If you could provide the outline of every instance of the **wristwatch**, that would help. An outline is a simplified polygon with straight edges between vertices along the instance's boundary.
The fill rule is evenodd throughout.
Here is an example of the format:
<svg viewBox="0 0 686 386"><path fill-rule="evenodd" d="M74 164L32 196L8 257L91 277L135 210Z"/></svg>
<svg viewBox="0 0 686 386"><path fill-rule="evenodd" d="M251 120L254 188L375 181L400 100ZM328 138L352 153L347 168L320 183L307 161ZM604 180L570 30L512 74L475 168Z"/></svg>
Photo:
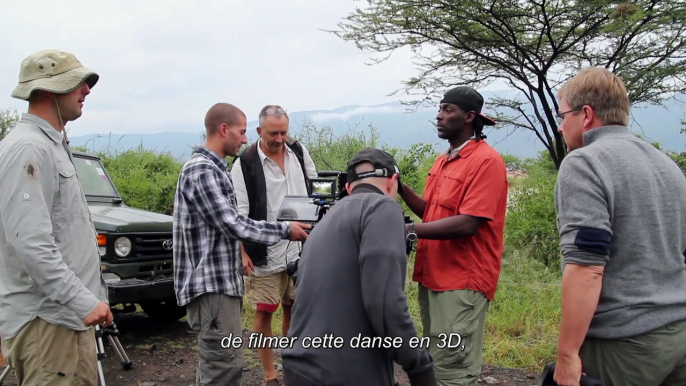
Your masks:
<svg viewBox="0 0 686 386"><path fill-rule="evenodd" d="M414 223L409 223L408 230L407 239L412 242L415 242L417 239L417 235L415 231L415 228Z"/></svg>

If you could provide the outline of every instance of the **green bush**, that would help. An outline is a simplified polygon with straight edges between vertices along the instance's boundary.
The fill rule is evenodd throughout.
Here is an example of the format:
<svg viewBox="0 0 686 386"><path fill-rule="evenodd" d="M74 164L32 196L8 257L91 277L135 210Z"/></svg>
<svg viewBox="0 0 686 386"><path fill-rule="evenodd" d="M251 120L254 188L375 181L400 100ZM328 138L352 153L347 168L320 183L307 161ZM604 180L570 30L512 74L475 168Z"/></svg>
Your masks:
<svg viewBox="0 0 686 386"><path fill-rule="evenodd" d="M306 146L318 170L346 171L348 162L359 150L369 147L383 149L393 156L398 164L402 180L406 183L416 192L421 195L424 187L426 177L435 159L436 155L430 144L422 143L416 143L408 149L400 149L388 146L384 143L379 143L379 132L372 124L366 129L360 129L356 126L349 128L348 132L337 136L331 127L316 128L311 122L306 121L290 134ZM410 211L402 200L398 199L405 213L410 215ZM414 222L419 220L413 214Z"/></svg>
<svg viewBox="0 0 686 386"><path fill-rule="evenodd" d="M508 211L505 224L505 246L511 250L528 250L529 257L542 263L551 268L559 269L560 260L559 239L556 224L556 213L554 203L554 191L556 180L556 174L551 173L545 174L541 173L535 177L531 177L512 187L509 194L509 200Z"/></svg>
<svg viewBox="0 0 686 386"><path fill-rule="evenodd" d="M115 155L104 153L99 154L108 173L113 181L124 201L128 206L172 216L174 195L178 178L182 165L171 155L167 153L158 153L138 147Z"/></svg>

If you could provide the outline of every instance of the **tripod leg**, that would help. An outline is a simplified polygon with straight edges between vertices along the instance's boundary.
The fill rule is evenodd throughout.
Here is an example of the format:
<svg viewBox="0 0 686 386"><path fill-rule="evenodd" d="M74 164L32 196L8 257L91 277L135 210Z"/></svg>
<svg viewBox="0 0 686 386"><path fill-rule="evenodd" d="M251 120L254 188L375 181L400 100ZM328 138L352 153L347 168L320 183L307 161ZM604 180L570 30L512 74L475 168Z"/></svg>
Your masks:
<svg viewBox="0 0 686 386"><path fill-rule="evenodd" d="M100 381L101 386L106 386L106 383L102 366L101 359L106 357L102 341L102 337L103 333L98 325L95 326L96 346L97 361L98 369L98 373Z"/></svg>
<svg viewBox="0 0 686 386"><path fill-rule="evenodd" d="M120 358L122 367L126 370L130 370L132 367L132 363L127 356L125 351L117 337L115 336L108 335L108 339L110 343L113 347Z"/></svg>
<svg viewBox="0 0 686 386"><path fill-rule="evenodd" d="M3 383L5 379L9 374L11 370L11 367L8 365L0 376L0 386L2 386Z"/></svg>
<svg viewBox="0 0 686 386"><path fill-rule="evenodd" d="M106 383L102 366L102 364L99 359L98 362L98 373L100 380L100 382L101 386L106 386Z"/></svg>

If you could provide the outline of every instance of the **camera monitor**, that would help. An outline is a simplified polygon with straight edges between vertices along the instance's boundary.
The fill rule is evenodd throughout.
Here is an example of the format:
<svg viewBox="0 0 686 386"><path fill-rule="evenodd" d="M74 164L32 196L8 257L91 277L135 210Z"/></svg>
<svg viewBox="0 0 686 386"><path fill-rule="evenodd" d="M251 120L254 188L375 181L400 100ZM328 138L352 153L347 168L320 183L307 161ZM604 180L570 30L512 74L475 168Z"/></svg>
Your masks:
<svg viewBox="0 0 686 386"><path fill-rule="evenodd" d="M285 196L278 213L276 217L278 221L295 221L307 223L313 223L319 221L319 213L320 207L313 203L313 198L302 196Z"/></svg>
<svg viewBox="0 0 686 386"><path fill-rule="evenodd" d="M336 179L315 178L310 180L311 193L309 197L316 198L334 198L336 193Z"/></svg>

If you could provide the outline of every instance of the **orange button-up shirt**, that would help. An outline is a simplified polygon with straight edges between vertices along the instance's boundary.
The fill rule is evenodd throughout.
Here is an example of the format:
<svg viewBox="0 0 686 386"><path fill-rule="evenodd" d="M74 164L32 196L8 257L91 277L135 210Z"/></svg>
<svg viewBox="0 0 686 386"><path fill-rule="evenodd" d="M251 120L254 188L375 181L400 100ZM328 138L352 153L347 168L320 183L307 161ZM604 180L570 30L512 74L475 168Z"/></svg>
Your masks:
<svg viewBox="0 0 686 386"><path fill-rule="evenodd" d="M504 221L506 213L508 184L505 164L500 154L484 141L471 140L456 156L449 157L447 153L439 156L434 163L428 175L423 196L426 204L422 222L430 222L457 215L466 215L487 218L474 236L456 238L447 240L418 239L413 280L434 291L469 289L483 293L490 301L494 299L502 262Z"/></svg>

